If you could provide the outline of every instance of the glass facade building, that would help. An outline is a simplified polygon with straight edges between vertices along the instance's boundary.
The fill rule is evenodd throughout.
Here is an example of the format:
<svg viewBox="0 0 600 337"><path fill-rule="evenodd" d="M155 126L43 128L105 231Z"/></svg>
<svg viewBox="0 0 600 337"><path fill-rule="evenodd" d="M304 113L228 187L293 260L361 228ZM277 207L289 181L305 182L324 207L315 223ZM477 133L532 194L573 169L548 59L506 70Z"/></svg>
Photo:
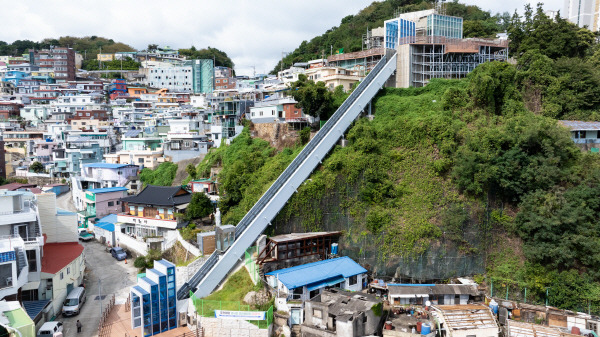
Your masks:
<svg viewBox="0 0 600 337"><path fill-rule="evenodd" d="M137 285L131 288L131 320L133 329L140 328L143 336L150 336L158 334L177 327L176 292L175 265L163 259L159 261L154 262L154 269L147 270L146 277L140 278Z"/></svg>
<svg viewBox="0 0 600 337"><path fill-rule="evenodd" d="M463 35L463 19L459 17L455 17L451 16L436 14L432 14L427 16L427 36L440 36L448 38L462 39Z"/></svg>
<svg viewBox="0 0 600 337"><path fill-rule="evenodd" d="M416 26L415 22L399 18L385 21L385 47L389 49L394 49L397 47L399 39L404 37L416 35Z"/></svg>
<svg viewBox="0 0 600 337"><path fill-rule="evenodd" d="M192 65L192 91L197 94L198 93L212 93L214 90L214 64L212 59L197 59L193 60L186 61L187 65Z"/></svg>

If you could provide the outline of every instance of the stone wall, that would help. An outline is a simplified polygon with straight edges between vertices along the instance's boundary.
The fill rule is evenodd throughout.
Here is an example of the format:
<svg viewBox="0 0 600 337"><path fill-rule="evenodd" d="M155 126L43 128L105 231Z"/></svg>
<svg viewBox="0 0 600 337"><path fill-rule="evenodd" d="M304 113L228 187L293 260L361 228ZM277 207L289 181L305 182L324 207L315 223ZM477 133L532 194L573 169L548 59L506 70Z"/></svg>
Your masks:
<svg viewBox="0 0 600 337"><path fill-rule="evenodd" d="M244 320L228 319L223 319L208 317L200 317L200 322L201 326L204 330L204 336L209 337L271 337L272 324L268 329L260 329L255 325Z"/></svg>
<svg viewBox="0 0 600 337"><path fill-rule="evenodd" d="M288 124L284 123L262 123L258 124L253 124L252 136L260 138L269 142L270 145L280 150L286 147L292 147L299 142L299 136L297 131L291 130L288 128Z"/></svg>

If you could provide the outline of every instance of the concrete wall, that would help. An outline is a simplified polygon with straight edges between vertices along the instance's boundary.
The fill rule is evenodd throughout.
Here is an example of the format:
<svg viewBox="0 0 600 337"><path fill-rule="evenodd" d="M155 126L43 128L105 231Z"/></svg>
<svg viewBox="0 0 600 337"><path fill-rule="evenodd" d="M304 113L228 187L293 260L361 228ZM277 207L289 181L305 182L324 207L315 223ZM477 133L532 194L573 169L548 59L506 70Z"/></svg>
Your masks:
<svg viewBox="0 0 600 337"><path fill-rule="evenodd" d="M397 70L396 71L396 88L408 88L410 85L410 70L411 66L410 61L410 55L411 49L409 44L407 44L398 46Z"/></svg>
<svg viewBox="0 0 600 337"><path fill-rule="evenodd" d="M57 214L56 201L56 195L53 193L44 193L37 195L39 216L43 234L47 236L47 243L60 242L78 242L77 223L77 215L73 213Z"/></svg>
<svg viewBox="0 0 600 337"><path fill-rule="evenodd" d="M260 329L255 325L243 320L223 319L204 317L199 318L202 329L204 327L204 336L209 337L236 337L240 336L249 337L271 337L272 324L268 329Z"/></svg>

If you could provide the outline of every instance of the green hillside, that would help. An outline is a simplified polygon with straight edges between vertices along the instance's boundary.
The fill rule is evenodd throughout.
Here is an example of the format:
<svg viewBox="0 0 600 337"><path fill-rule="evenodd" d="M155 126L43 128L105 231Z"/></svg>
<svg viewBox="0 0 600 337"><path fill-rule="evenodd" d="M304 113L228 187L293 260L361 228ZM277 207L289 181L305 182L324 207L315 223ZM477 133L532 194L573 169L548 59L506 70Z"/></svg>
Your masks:
<svg viewBox="0 0 600 337"><path fill-rule="evenodd" d="M328 30L324 34L315 37L309 41L303 41L298 47L275 66L272 73L288 68L295 63L307 61L329 55L331 49L336 50L343 48L345 52L353 52L362 50L362 36L367 30L383 26L384 21L392 18L395 11L408 12L429 9L433 7L433 1L425 0L387 0L379 2L374 2L357 14L344 17L339 25ZM466 5L455 2L446 3L446 14L463 17L464 21L464 37L493 37L498 32L506 31L511 16L507 13L493 15L476 6Z"/></svg>
<svg viewBox="0 0 600 337"><path fill-rule="evenodd" d="M480 66L464 80L434 80L425 88L383 89L375 102L375 119L358 119L347 133L348 146L335 148L292 198L269 227L268 235L304 231L339 230L344 233L340 246L342 254L350 256L373 271L374 275L426 281L439 281L462 275L475 275L479 282L494 283L495 292L508 293L512 299L522 299L527 288L527 303L544 303L548 290L550 306L600 312L600 275L596 267L600 257L600 198L600 156L582 151L571 141L568 130L559 125L558 119L577 118L587 120L596 120L600 99L596 83L600 78L597 68L600 52L590 32L562 20L552 21L539 7L535 12L527 6L525 18L514 18L510 27L517 64L492 62ZM222 167L219 176L223 222L236 224L300 150L300 146L278 152L265 141L251 138L248 128L228 146L212 150L197 169L202 176L208 176L211 167ZM540 43L543 34L552 34L562 50Z"/></svg>

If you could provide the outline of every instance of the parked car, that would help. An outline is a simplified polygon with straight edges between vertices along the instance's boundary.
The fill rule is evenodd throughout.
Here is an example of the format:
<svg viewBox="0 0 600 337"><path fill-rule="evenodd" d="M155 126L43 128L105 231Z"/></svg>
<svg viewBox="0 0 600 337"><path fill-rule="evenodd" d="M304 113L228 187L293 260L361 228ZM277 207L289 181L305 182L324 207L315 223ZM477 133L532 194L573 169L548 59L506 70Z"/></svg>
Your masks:
<svg viewBox="0 0 600 337"><path fill-rule="evenodd" d="M62 322L58 321L51 321L53 322L48 322L44 323L38 331L37 336L38 337L51 337L55 335L55 334L63 331L63 326Z"/></svg>
<svg viewBox="0 0 600 337"><path fill-rule="evenodd" d="M78 229L79 233L79 240L82 241L89 241L93 239L94 239L94 235L86 230L85 228L80 228Z"/></svg>
<svg viewBox="0 0 600 337"><path fill-rule="evenodd" d="M77 287L72 290L67 296L63 304L62 312L63 316L69 316L78 315L83 305L86 301L86 297L85 294L86 292L84 287Z"/></svg>
<svg viewBox="0 0 600 337"><path fill-rule="evenodd" d="M111 255L116 259L120 261L126 259L127 255L127 254L122 248L118 247L114 247L110 249L110 251Z"/></svg>

